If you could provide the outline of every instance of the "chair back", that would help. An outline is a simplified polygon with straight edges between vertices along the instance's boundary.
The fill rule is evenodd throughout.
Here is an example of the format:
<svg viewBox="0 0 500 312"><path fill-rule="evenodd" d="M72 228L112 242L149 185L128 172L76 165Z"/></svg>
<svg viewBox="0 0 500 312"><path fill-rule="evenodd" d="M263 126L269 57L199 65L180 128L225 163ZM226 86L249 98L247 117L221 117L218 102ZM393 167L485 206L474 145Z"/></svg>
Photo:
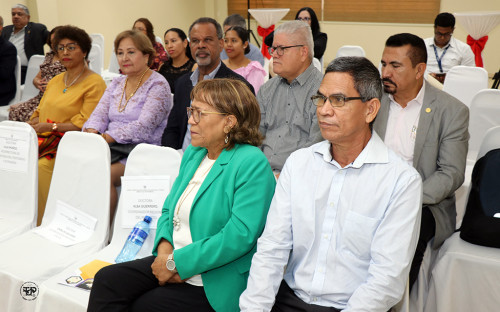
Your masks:
<svg viewBox="0 0 500 312"><path fill-rule="evenodd" d="M474 161L476 160L479 149L484 136L489 129L496 126L500 126L500 90L492 89L483 89L476 94L471 101L470 112L469 131L470 135L468 159Z"/></svg>
<svg viewBox="0 0 500 312"><path fill-rule="evenodd" d="M443 91L444 91L461 101L470 108L472 99L480 90L488 88L488 73L484 68L468 66L454 66L447 72L443 87Z"/></svg>
<svg viewBox="0 0 500 312"><path fill-rule="evenodd" d="M92 33L94 34L90 34L90 36L92 40L92 44L95 44L99 46L100 48L100 54L101 72L104 62L104 54L105 48L104 41L104 37L102 34L98 33Z"/></svg>
<svg viewBox="0 0 500 312"><path fill-rule="evenodd" d="M103 62L102 51L100 46L96 44L92 44L92 47L90 52L89 53L89 68L96 73L100 75L101 75L103 68Z"/></svg>
<svg viewBox="0 0 500 312"><path fill-rule="evenodd" d="M120 74L120 69L116 54L114 50L113 50L110 56L108 71L112 73Z"/></svg>
<svg viewBox="0 0 500 312"><path fill-rule="evenodd" d="M42 227L50 223L55 216L57 200L60 200L79 210L92 216L98 220L94 233L89 239L103 246L107 238L109 225L110 183L110 155L109 146L101 136L95 134L73 131L65 133L59 144L44 216L42 222Z"/></svg>
<svg viewBox="0 0 500 312"><path fill-rule="evenodd" d="M349 45L344 45L339 48L337 52L336 57L352 56L356 56L365 57L366 55L365 51L364 50L361 46Z"/></svg>
<svg viewBox="0 0 500 312"><path fill-rule="evenodd" d="M162 38L158 36L155 36L155 41L162 44L163 46L164 43Z"/></svg>
<svg viewBox="0 0 500 312"><path fill-rule="evenodd" d="M46 56L40 55L33 55L29 60L28 65L25 82L20 101L24 102L38 95L41 90L37 89L33 83L33 79L36 77L40 70L40 66L43 62Z"/></svg>
<svg viewBox="0 0 500 312"><path fill-rule="evenodd" d="M479 150L477 158L478 159L482 157L488 152L491 150L500 148L500 126L496 126L489 129L484 136L480 147Z"/></svg>
<svg viewBox="0 0 500 312"><path fill-rule="evenodd" d="M25 122L4 121L0 123L0 241L1 241L19 234L32 228L36 225L37 215L38 168L38 151L37 136L33 128ZM8 162L11 156L26 160L27 166L18 171L7 168L2 163ZM8 144L11 149L1 151L5 146L6 140L17 140L12 144Z"/></svg>
<svg viewBox="0 0 500 312"><path fill-rule="evenodd" d="M171 187L179 171L181 159L180 153L171 148L142 143L135 147L129 155L127 161L124 176L170 176ZM123 210L121 202L119 202L114 223L112 239L110 245L122 247L127 237L131 230L130 228L123 228L122 223L122 217ZM151 229L148 240L146 240L137 257L146 256L151 255L156 229Z"/></svg>

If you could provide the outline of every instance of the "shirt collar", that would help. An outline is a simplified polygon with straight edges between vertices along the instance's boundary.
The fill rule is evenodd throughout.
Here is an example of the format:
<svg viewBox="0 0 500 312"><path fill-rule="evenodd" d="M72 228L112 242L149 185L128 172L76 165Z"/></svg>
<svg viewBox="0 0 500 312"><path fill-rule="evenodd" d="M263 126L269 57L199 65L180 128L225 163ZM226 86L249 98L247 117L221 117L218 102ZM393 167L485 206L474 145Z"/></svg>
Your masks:
<svg viewBox="0 0 500 312"><path fill-rule="evenodd" d="M214 78L221 66L222 62L220 61L218 65L213 71L206 75L204 75L204 80L207 80L214 79ZM191 73L190 79L192 82L193 88L198 82L199 73L199 69L198 66L192 74Z"/></svg>
<svg viewBox="0 0 500 312"><path fill-rule="evenodd" d="M423 84L417 95L414 99L409 102L408 102L407 106L411 105L415 105L422 106L423 104L424 97L425 91L425 84ZM388 94L389 100L390 98L391 103L396 103L399 105L394 99L393 95L392 94Z"/></svg>
<svg viewBox="0 0 500 312"><path fill-rule="evenodd" d="M299 85L303 85L309 80L311 75L313 74L313 70L317 70L312 61L311 62L311 63L307 69L297 77L293 80L291 84L292 84L295 82L299 83ZM281 76L281 81L288 84L288 80L282 77Z"/></svg>
<svg viewBox="0 0 500 312"><path fill-rule="evenodd" d="M365 147L362 151L354 161L354 162L345 167L346 168L352 167L360 169L364 164L373 163L386 163L389 161L388 156L388 149L375 131L372 131L372 135L369 141ZM313 152L321 155L324 161L335 165L340 168L338 164L333 158L331 152L331 143L326 140L313 146Z"/></svg>
<svg viewBox="0 0 500 312"><path fill-rule="evenodd" d="M454 48L455 44L454 43L454 39L456 39L452 36L449 41L448 44L441 48L436 45L435 44L434 37L433 39L429 45L430 46L434 46L439 49L447 49L445 48L450 47Z"/></svg>

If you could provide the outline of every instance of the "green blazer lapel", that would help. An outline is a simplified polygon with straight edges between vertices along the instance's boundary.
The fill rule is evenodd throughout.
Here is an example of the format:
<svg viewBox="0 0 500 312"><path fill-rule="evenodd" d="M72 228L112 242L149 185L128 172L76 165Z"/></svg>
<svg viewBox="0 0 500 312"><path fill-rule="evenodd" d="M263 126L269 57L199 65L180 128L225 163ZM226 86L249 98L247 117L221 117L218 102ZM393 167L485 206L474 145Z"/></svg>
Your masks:
<svg viewBox="0 0 500 312"><path fill-rule="evenodd" d="M194 199L192 209L195 207L198 200L212 183L222 174L226 165L230 161L238 147L237 144L234 148L228 151L224 149L219 156L208 174L202 184Z"/></svg>
<svg viewBox="0 0 500 312"><path fill-rule="evenodd" d="M426 140L433 117L436 111L436 94L432 88L428 87L426 82L424 82L425 91L423 103L420 114L416 137L415 141L413 163L413 167L417 168L417 165L423 149L423 146Z"/></svg>

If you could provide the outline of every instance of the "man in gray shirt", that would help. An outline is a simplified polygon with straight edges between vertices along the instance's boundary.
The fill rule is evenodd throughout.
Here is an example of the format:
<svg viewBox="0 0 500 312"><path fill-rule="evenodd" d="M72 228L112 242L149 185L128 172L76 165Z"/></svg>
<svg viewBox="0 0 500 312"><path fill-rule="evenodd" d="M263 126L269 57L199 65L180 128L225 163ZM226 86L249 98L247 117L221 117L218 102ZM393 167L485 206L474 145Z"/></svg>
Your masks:
<svg viewBox="0 0 500 312"><path fill-rule="evenodd" d="M260 130L265 137L262 149L269 161L274 172L278 175L289 155L297 149L309 146L321 140L321 136L316 115L316 109L310 97L316 94L321 83L322 75L312 64L313 54L313 39L310 27L301 21L292 21L280 25L275 32L273 44L269 49L273 59L274 72L278 75L267 82L260 88L257 97L261 111Z"/></svg>

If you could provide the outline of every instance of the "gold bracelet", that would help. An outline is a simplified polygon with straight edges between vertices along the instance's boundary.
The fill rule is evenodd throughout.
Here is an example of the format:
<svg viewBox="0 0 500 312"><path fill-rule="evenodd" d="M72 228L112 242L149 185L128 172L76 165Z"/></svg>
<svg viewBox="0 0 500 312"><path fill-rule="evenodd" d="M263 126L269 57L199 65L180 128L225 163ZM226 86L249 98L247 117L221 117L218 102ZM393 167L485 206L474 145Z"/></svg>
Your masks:
<svg viewBox="0 0 500 312"><path fill-rule="evenodd" d="M52 132L57 132L58 131L58 127L56 123L54 122L52 125Z"/></svg>

